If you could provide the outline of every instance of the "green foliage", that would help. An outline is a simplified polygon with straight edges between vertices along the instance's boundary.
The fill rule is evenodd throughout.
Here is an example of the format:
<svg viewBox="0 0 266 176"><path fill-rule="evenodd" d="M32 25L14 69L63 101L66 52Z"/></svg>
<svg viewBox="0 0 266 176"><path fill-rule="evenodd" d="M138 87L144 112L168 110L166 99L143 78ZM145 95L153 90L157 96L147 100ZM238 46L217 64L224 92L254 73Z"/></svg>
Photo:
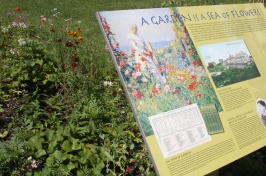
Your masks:
<svg viewBox="0 0 266 176"><path fill-rule="evenodd" d="M54 65L53 61L46 50L43 44L37 40L38 36L34 34L34 27L28 27L22 22L18 22L18 25L25 25L25 27L6 27L8 28L6 32L2 32L2 37L0 42L2 46L0 54L3 59L0 60L2 66L1 73L1 92L1 101L6 102L23 95L31 94L37 89L45 91L49 88L48 79L51 74L56 74L56 69Z"/></svg>
<svg viewBox="0 0 266 176"><path fill-rule="evenodd" d="M243 68L236 68L222 69L222 66L220 65L216 66L211 70L221 70L222 72L221 74L217 76L213 76L212 78L216 86L216 87L220 87L243 81L250 79L255 78L260 76L260 74L255 63L253 63ZM249 74L246 74L247 73Z"/></svg>

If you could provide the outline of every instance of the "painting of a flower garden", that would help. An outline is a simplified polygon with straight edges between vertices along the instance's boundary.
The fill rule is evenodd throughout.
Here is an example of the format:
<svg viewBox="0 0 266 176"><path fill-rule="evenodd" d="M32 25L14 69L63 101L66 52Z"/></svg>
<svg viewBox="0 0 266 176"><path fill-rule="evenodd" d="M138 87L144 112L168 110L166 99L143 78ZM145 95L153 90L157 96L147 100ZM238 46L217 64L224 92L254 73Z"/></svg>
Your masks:
<svg viewBox="0 0 266 176"><path fill-rule="evenodd" d="M219 101L202 65L202 63L190 38L185 26L180 18L177 9L163 8L165 9L155 9L131 11L100 12L98 15L100 24L102 25L102 30L105 35L110 51L127 93L135 113L146 136L153 134L148 118L150 116L185 106L195 103L199 106L211 104L215 104L218 111L222 111Z"/></svg>

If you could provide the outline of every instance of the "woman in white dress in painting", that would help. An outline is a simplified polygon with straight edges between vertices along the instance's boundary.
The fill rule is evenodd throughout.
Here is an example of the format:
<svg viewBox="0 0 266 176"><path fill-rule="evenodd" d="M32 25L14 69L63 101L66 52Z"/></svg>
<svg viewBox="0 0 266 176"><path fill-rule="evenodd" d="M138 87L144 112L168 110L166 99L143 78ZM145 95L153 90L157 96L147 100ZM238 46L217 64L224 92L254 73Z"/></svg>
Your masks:
<svg viewBox="0 0 266 176"><path fill-rule="evenodd" d="M156 66L154 62L153 53L148 47L144 39L137 34L138 29L137 28L137 24L136 26L135 24L130 27L131 31L127 38L131 44L134 50L135 54L135 60L137 64L141 64L140 67L141 71L142 70L147 67L147 68L153 75L162 86L163 84L163 78L161 74Z"/></svg>

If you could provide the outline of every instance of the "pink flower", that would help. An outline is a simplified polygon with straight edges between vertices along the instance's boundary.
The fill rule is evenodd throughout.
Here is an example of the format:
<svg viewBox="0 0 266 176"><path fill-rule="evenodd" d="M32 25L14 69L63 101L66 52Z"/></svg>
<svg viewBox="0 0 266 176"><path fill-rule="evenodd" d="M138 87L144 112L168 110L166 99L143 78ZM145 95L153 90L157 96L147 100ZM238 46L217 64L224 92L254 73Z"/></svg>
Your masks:
<svg viewBox="0 0 266 176"><path fill-rule="evenodd" d="M127 76L131 73L127 70L125 72L126 77Z"/></svg>
<svg viewBox="0 0 266 176"><path fill-rule="evenodd" d="M140 80L143 82L148 82L148 79L145 77L144 77Z"/></svg>
<svg viewBox="0 0 266 176"><path fill-rule="evenodd" d="M181 82L184 82L185 78L184 80L184 77L180 76L177 76L177 80Z"/></svg>
<svg viewBox="0 0 266 176"><path fill-rule="evenodd" d="M42 17L41 20L43 21L47 21L47 18L46 17Z"/></svg>
<svg viewBox="0 0 266 176"><path fill-rule="evenodd" d="M138 91L135 89L134 89L132 93L133 96L136 96Z"/></svg>
<svg viewBox="0 0 266 176"><path fill-rule="evenodd" d="M141 76L141 72L133 72L132 75L132 77L136 79L137 77Z"/></svg>
<svg viewBox="0 0 266 176"><path fill-rule="evenodd" d="M131 49L131 52L134 53L137 51L135 49Z"/></svg>
<svg viewBox="0 0 266 176"><path fill-rule="evenodd" d="M128 88L132 88L132 84L128 84L127 86Z"/></svg>
<svg viewBox="0 0 266 176"><path fill-rule="evenodd" d="M127 63L125 61L121 61L120 64L121 69L122 67L126 66Z"/></svg>

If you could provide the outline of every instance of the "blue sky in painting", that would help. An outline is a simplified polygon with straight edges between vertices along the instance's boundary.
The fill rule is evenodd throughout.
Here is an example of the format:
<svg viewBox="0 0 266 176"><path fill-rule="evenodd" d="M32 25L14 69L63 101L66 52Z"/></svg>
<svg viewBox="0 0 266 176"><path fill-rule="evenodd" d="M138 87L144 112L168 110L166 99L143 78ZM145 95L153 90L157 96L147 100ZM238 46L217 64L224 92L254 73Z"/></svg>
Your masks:
<svg viewBox="0 0 266 176"><path fill-rule="evenodd" d="M235 55L235 54L240 52L241 51L247 54L248 55L250 55L250 53L244 41L245 40L237 40L233 41L227 42L213 44L201 46L198 47L202 56L202 57L206 63L207 63L213 62L218 63L220 58L224 60L230 56L228 55Z"/></svg>

